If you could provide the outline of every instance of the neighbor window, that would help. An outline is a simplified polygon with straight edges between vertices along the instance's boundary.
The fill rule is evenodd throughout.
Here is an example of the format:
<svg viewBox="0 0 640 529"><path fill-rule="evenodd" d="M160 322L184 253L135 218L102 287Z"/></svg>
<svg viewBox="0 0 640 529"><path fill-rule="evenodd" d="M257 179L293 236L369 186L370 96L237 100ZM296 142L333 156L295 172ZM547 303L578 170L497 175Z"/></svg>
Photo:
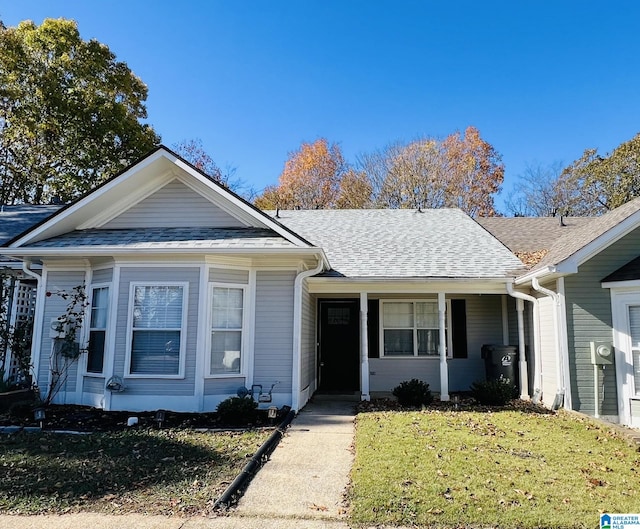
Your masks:
<svg viewBox="0 0 640 529"><path fill-rule="evenodd" d="M183 309L186 285L134 285L132 296L132 313L131 349L129 369L129 375L143 375L176 376L181 374L181 354L183 343Z"/></svg>
<svg viewBox="0 0 640 529"><path fill-rule="evenodd" d="M212 290L212 319L211 328L210 375L233 374L239 374L241 370L243 337L244 307L244 287L235 287L213 285Z"/></svg>
<svg viewBox="0 0 640 529"><path fill-rule="evenodd" d="M438 303L434 301L394 301L382 301L382 323L381 327L383 351L383 356L439 356L439 322ZM451 311L447 309L447 318L445 318L445 334L450 341L448 330L450 326L449 317ZM451 354L451 344L447 343L447 355Z"/></svg>
<svg viewBox="0 0 640 529"><path fill-rule="evenodd" d="M103 287L96 287L92 288L90 316L89 341L87 359L87 365L86 370L88 373L101 374L103 371L105 346L109 297L109 288L105 286Z"/></svg>

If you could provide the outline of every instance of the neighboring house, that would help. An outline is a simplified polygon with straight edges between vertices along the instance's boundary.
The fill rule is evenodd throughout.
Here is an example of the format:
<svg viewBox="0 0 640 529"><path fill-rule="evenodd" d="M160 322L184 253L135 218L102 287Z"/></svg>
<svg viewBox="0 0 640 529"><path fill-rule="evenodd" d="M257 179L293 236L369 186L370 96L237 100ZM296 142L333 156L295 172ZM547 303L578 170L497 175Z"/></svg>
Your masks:
<svg viewBox="0 0 640 529"><path fill-rule="evenodd" d="M4 257L0 254L0 301L3 305L0 309L0 324L12 329L17 325L29 322L33 319L35 308L36 280L23 272L22 261ZM0 246L58 210L61 206L49 205L21 205L11 206L1 205L0 210ZM0 369L6 378L15 380L18 375L12 352L8 344L0 338Z"/></svg>
<svg viewBox="0 0 640 529"><path fill-rule="evenodd" d="M616 213L558 228L557 239L575 235L575 248L565 256L548 237L521 251L549 250L541 261L528 270L514 254L498 225L479 224L459 210L342 210L261 212L162 146L114 178L6 243L0 252L23 262L25 271L39 278L33 349L34 372L41 389L47 386L55 336L50 323L64 311L65 301L46 292L67 291L84 283L92 305L80 340L90 348L72 368L56 402L86 404L110 409L208 411L243 387L261 386L266 393L274 384L272 404L300 409L316 391L354 394L364 399L390 392L401 381L420 377L444 400L486 376L481 350L484 344L516 344L520 349L518 385L521 397L536 396L550 405L564 393L564 405L593 413L593 381L588 385L589 341L613 341L612 328L584 321L589 311L568 296L582 284L602 310L609 292L597 282L636 257L617 225L640 214L617 221ZM617 411L613 368L605 372L603 415L629 423L633 416ZM582 248L595 244L607 259L606 274L587 284L583 256L598 257ZM629 367L624 367L622 344L615 350L629 382ZM598 238L597 229L586 229L592 222L604 229ZM529 219L498 219L500 223Z"/></svg>
<svg viewBox="0 0 640 529"><path fill-rule="evenodd" d="M640 260L640 199L636 199L602 216L589 219L482 219L481 224L509 246L524 244L519 251L530 254L543 250L527 272L516 277L514 282L515 288L528 290L536 299L536 357L538 361L534 377L534 386L540 390L543 402L550 406L561 403L568 408L640 428ZM535 230L542 238L528 247L520 235L529 230L533 223L540 223Z"/></svg>

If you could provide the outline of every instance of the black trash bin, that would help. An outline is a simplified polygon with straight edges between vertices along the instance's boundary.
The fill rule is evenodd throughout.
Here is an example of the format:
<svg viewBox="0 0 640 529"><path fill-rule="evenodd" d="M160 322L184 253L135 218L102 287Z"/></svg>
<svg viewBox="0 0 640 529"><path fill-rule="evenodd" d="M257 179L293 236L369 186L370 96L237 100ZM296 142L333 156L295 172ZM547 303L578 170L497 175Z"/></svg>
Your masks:
<svg viewBox="0 0 640 529"><path fill-rule="evenodd" d="M481 355L485 362L486 380L494 380L507 379L512 384L516 386L518 382L517 377L518 372L517 359L518 348L516 346L487 344L482 346L481 351Z"/></svg>

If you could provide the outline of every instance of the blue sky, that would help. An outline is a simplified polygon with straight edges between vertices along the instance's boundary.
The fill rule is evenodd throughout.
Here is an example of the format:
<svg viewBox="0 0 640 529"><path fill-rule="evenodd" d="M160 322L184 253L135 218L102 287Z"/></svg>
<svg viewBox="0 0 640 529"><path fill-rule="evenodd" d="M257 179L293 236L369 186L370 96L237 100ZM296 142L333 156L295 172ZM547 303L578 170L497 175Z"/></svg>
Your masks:
<svg viewBox="0 0 640 529"><path fill-rule="evenodd" d="M83 37L101 40L149 86L148 119L169 148L182 140L199 138L220 167L236 167L236 175L258 189L276 183L287 156L303 142L322 137L340 144L348 161L394 141L407 141L423 136L442 137L473 124L502 156L506 169L503 199L528 164L570 163L590 147L605 154L640 131L640 41L637 30L640 3L634 1L598 2L586 0L493 1L271 0L258 1L72 0L0 0L0 17L8 27L28 18L39 24L47 17L76 19Z"/></svg>

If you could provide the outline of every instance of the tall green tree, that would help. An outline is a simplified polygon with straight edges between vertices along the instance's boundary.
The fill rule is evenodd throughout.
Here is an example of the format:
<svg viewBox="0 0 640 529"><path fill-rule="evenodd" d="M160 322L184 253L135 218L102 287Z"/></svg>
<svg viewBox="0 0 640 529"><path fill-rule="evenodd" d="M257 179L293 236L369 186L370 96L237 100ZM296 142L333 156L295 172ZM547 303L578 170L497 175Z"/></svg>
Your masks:
<svg viewBox="0 0 640 529"><path fill-rule="evenodd" d="M17 27L0 27L0 202L7 204L25 202L37 204L47 202L54 196L66 201L75 198L119 171L157 145L160 139L151 126L140 121L147 117L146 107L147 87L123 62L119 62L107 46L95 40L83 41L74 21L62 19L46 19L39 27L30 21L21 22Z"/></svg>

